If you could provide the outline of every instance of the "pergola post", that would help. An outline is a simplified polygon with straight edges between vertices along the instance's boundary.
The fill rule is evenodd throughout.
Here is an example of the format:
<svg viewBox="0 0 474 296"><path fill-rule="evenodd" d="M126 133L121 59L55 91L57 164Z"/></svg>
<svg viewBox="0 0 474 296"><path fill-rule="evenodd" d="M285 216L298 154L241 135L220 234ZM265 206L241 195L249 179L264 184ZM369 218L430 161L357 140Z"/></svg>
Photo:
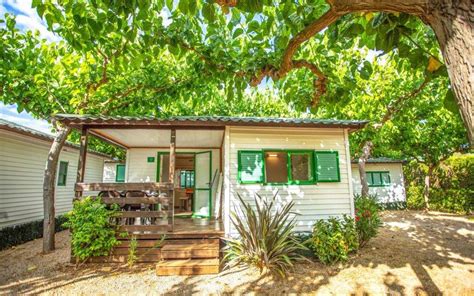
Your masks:
<svg viewBox="0 0 474 296"><path fill-rule="evenodd" d="M174 188L175 178L176 153L176 129L171 129L170 147L169 162L169 182L171 183L172 189L170 198L171 198L169 205L171 207L170 212L170 214L168 218L168 223L170 227L171 232L172 231L174 223L174 206L175 192Z"/></svg>
<svg viewBox="0 0 474 296"><path fill-rule="evenodd" d="M83 183L84 181L87 154L88 138L88 128L84 126L83 126L81 130L80 145L79 157L77 171L76 183ZM76 191L75 194L75 198L78 199L82 196L83 191Z"/></svg>

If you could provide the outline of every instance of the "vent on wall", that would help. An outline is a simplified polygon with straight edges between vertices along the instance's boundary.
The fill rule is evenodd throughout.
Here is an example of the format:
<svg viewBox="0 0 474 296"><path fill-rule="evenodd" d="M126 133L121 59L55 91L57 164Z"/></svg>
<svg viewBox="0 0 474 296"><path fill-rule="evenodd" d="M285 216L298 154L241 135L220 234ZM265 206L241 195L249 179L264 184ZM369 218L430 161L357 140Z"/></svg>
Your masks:
<svg viewBox="0 0 474 296"><path fill-rule="evenodd" d="M0 219L4 219L8 218L8 213L6 212L0 212Z"/></svg>

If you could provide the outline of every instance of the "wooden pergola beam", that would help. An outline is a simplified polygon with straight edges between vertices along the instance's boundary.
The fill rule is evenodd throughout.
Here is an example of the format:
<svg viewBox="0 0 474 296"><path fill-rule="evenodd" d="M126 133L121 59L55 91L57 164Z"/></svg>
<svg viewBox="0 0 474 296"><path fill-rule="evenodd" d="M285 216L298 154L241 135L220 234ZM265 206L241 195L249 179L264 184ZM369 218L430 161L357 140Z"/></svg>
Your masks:
<svg viewBox="0 0 474 296"><path fill-rule="evenodd" d="M172 191L170 203L169 203L171 215L169 215L168 220L168 224L170 227L170 231L174 230L173 229L174 221L174 206L175 192L174 188L175 182L175 178L176 156L176 129L172 128L174 129L171 129L170 148L169 161L169 181L172 185L173 190Z"/></svg>
<svg viewBox="0 0 474 296"><path fill-rule="evenodd" d="M87 154L88 138L88 128L86 127L82 127L80 141L80 147L78 164L77 171L76 183L82 183L84 182L86 163ZM76 198L80 198L82 195L82 191L77 191L76 189L75 196Z"/></svg>

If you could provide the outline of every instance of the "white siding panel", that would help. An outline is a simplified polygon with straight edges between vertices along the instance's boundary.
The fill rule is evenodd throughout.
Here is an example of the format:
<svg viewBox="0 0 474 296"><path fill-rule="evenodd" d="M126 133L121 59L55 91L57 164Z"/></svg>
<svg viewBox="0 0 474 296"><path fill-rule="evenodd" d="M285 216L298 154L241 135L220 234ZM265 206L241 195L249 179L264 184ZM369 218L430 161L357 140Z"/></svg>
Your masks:
<svg viewBox="0 0 474 296"><path fill-rule="evenodd" d="M169 149L140 148L131 148L127 150L126 177L126 182L156 182L157 168L157 156L158 152L169 152ZM215 169L220 170L220 153L219 149L179 149L178 147L177 152L193 152L212 151L212 170L214 175ZM155 157L155 161L151 163L146 162L148 157Z"/></svg>
<svg viewBox="0 0 474 296"><path fill-rule="evenodd" d="M106 163L104 164L103 181L105 183L115 183L116 181L116 167L118 163Z"/></svg>
<svg viewBox="0 0 474 296"><path fill-rule="evenodd" d="M299 214L297 218L297 231L310 231L314 223L319 219L326 219L331 216L341 216L345 214L350 215L351 211L350 181L348 175L350 168L345 141L347 140L343 129L319 129L297 128L246 128L230 127L228 137L225 154L229 159L229 164L226 163L225 181L229 183L229 211L234 211L241 204L236 195L241 196L244 201L254 204L254 194L256 193L265 198L271 198L277 193L277 204L282 204L291 201L295 201L294 211ZM339 155L339 160L341 181L333 183L322 183L311 185L278 185L238 184L238 165L237 154L239 150L250 150L252 149L292 149L325 150L337 151ZM230 223L226 221L226 234L235 235L235 231Z"/></svg>
<svg viewBox="0 0 474 296"><path fill-rule="evenodd" d="M369 187L369 194L376 194L381 202L387 203L392 202L405 202L406 198L402 165L401 163L366 163L366 171L388 171L390 175L390 179L391 183L390 186L380 187ZM360 176L357 164L352 164L352 176L354 191L357 195L361 193L361 187Z"/></svg>
<svg viewBox="0 0 474 296"><path fill-rule="evenodd" d="M5 131L0 131L0 228L7 226L43 219L43 203L42 196L43 174L50 143L31 137ZM57 215L64 214L72 208L72 200L74 196L74 185L76 178L78 155L78 150L70 147L64 147L58 160L69 162L66 186L57 186L55 198L56 210ZM85 182L100 182L102 177L104 158L93 154L88 154L86 165Z"/></svg>

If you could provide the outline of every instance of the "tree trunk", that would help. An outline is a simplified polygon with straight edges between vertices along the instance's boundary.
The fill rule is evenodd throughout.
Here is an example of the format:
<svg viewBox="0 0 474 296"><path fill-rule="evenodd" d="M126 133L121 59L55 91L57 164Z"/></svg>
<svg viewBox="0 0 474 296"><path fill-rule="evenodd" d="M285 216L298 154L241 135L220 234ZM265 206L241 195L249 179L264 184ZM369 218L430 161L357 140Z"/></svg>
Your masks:
<svg viewBox="0 0 474 296"><path fill-rule="evenodd" d="M427 19L436 34L447 68L454 94L461 113L462 118L467 129L467 135L471 146L473 146L474 137L473 116L474 82L474 13L472 0L431 0L433 7Z"/></svg>
<svg viewBox="0 0 474 296"><path fill-rule="evenodd" d="M49 151L45 169L43 184L43 200L44 212L43 235L43 253L52 252L55 248L54 234L55 236L55 185L58 161L59 159L59 155L68 135L71 132L69 127L58 129L58 132L53 142Z"/></svg>
<svg viewBox="0 0 474 296"><path fill-rule="evenodd" d="M429 166L428 172L424 180L424 189L423 193L425 204L425 206L426 210L430 210L429 201L430 185L431 187L430 181L431 183L431 178L434 168L433 166Z"/></svg>
<svg viewBox="0 0 474 296"><path fill-rule="evenodd" d="M366 161L370 158L372 149L374 144L370 141L366 141L362 149L362 153L358 161L358 166L360 178L361 186L362 184L361 195L364 196L368 196L369 194L369 190L368 183L366 175L365 166Z"/></svg>

